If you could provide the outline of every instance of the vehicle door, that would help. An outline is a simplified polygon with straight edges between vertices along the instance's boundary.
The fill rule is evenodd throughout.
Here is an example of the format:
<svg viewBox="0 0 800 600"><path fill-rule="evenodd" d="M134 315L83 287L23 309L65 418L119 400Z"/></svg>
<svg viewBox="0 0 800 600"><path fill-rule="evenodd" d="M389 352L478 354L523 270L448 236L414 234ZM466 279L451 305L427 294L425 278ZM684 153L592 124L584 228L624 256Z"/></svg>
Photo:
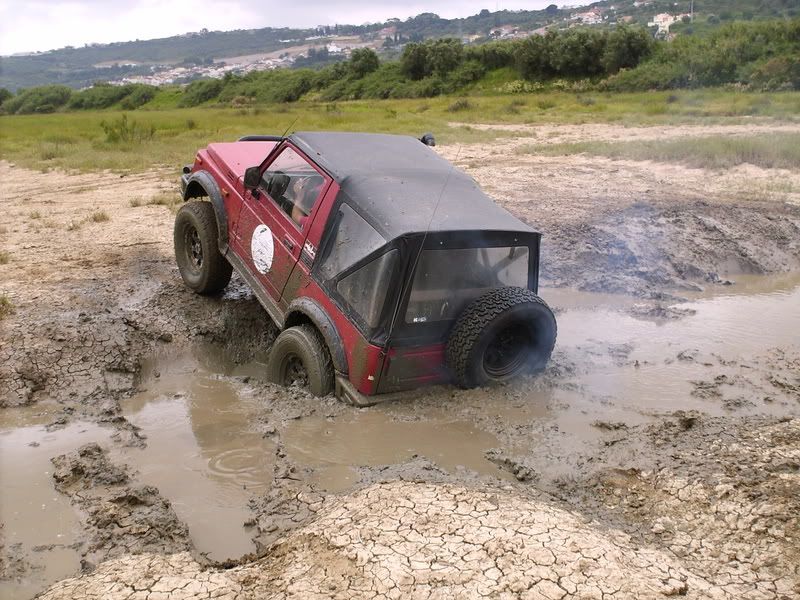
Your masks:
<svg viewBox="0 0 800 600"><path fill-rule="evenodd" d="M297 150L287 144L263 170L259 185L255 190L246 192L236 231L239 252L253 276L261 283L277 304L289 276L301 253L305 239L314 217L314 210L318 200L331 182L330 178L320 171Z"/></svg>

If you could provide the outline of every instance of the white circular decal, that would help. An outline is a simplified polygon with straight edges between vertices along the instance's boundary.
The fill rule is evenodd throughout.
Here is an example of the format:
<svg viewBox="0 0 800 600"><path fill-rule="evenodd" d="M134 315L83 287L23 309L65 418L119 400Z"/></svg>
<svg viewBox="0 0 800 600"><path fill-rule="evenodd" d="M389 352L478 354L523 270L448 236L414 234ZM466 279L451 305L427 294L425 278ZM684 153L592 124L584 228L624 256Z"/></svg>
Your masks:
<svg viewBox="0 0 800 600"><path fill-rule="evenodd" d="M274 254L274 242L272 232L267 226L262 224L254 230L251 241L251 254L256 269L259 273L266 274L272 266Z"/></svg>

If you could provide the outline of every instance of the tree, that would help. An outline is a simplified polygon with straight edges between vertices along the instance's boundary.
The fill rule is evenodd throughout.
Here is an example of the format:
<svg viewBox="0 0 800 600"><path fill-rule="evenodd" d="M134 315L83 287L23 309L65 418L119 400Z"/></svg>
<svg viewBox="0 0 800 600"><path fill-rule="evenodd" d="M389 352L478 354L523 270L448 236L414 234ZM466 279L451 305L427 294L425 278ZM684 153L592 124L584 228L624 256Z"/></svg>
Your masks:
<svg viewBox="0 0 800 600"><path fill-rule="evenodd" d="M378 69L380 65L378 56L371 48L360 48L353 50L349 62L350 70L356 77L361 78Z"/></svg>
<svg viewBox="0 0 800 600"><path fill-rule="evenodd" d="M412 42L406 45L401 56L401 71L408 77L413 80L419 80L430 74L428 59L428 48L425 44Z"/></svg>
<svg viewBox="0 0 800 600"><path fill-rule="evenodd" d="M0 88L0 105L8 99L12 97L13 95L8 89L4 88Z"/></svg>
<svg viewBox="0 0 800 600"><path fill-rule="evenodd" d="M610 74L616 73L623 68L633 68L652 53L654 42L650 35L643 28L632 28L624 26L620 26L608 36L605 49L602 55L602 64L606 72Z"/></svg>
<svg viewBox="0 0 800 600"><path fill-rule="evenodd" d="M463 60L464 49L460 40L451 38L437 40L429 45L428 54L428 61L430 65L430 70L435 74L443 78L453 71L460 65Z"/></svg>
<svg viewBox="0 0 800 600"><path fill-rule="evenodd" d="M549 4L545 9L545 13L549 16L553 16L557 15L559 11L558 7L554 4Z"/></svg>

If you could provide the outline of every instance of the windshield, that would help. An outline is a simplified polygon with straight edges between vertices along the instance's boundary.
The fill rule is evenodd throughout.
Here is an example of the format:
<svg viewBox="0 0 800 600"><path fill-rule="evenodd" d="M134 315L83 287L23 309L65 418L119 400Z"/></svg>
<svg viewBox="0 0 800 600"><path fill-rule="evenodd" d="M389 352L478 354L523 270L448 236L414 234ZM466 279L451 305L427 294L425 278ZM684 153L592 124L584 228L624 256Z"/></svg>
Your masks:
<svg viewBox="0 0 800 600"><path fill-rule="evenodd" d="M421 252L415 274L404 321L410 324L450 320L455 319L469 303L490 289L506 286L528 287L529 265L529 250L527 246L507 247L452 249L432 249Z"/></svg>

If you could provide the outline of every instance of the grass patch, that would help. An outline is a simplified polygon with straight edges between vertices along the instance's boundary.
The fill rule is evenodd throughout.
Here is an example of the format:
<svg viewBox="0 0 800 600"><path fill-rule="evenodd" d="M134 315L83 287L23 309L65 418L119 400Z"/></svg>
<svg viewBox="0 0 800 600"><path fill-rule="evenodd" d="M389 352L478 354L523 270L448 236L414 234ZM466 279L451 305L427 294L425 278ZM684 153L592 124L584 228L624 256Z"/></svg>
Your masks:
<svg viewBox="0 0 800 600"><path fill-rule="evenodd" d="M106 222L110 220L109 215L104 211L97 211L92 214L90 218L93 222L97 223Z"/></svg>
<svg viewBox="0 0 800 600"><path fill-rule="evenodd" d="M85 111L36 115L5 115L0 118L0 157L24 167L46 170L55 168L91 171L140 172L167 165L177 169L191 161L197 149L216 141L232 141L247 133L279 134L290 126L292 130L370 131L418 136L430 130L441 144L485 142L507 134L448 126L456 114L460 123L537 124L612 122L634 125L738 123L752 122L752 117L764 117L800 123L800 92L755 93L720 89L630 93L594 92L590 95L564 91L485 95L476 89L472 95L416 99L363 100L328 102L305 100L287 105L263 104L246 107L217 107L175 108L171 105L172 92L160 91L155 100L136 112L137 123L120 111ZM99 124L105 122L111 136Z"/></svg>
<svg viewBox="0 0 800 600"><path fill-rule="evenodd" d="M34 220L42 218L41 217L41 213L37 210L36 210L29 213L29 218Z"/></svg>
<svg viewBox="0 0 800 600"><path fill-rule="evenodd" d="M5 251L0 251L0 265L4 265L9 263L10 261L11 256L9 252Z"/></svg>
<svg viewBox="0 0 800 600"><path fill-rule="evenodd" d="M14 306L9 297L5 294L0 294L0 320L2 320L8 316L14 313Z"/></svg>
<svg viewBox="0 0 800 600"><path fill-rule="evenodd" d="M147 204L153 206L164 206L168 208L173 209L182 203L182 199L179 194L171 192L161 192L147 201Z"/></svg>
<svg viewBox="0 0 800 600"><path fill-rule="evenodd" d="M800 168L800 134L788 133L779 133L759 136L719 136L622 142L581 142L549 145L545 144L523 146L518 152L525 154L539 154L553 156L578 154L582 153L616 159L641 160L676 163L694 167L713 169L727 168L746 163L766 168L778 168L795 169Z"/></svg>

